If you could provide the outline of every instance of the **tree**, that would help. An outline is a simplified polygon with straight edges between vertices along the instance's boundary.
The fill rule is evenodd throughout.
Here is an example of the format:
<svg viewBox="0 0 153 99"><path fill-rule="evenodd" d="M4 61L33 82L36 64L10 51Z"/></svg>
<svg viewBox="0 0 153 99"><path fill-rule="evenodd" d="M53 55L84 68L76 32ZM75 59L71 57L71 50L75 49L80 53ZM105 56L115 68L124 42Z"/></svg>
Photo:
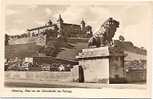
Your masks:
<svg viewBox="0 0 153 99"><path fill-rule="evenodd" d="M119 40L123 42L125 40L124 36L120 35L119 38Z"/></svg>
<svg viewBox="0 0 153 99"><path fill-rule="evenodd" d="M87 26L86 27L86 32L89 36L89 37L93 36L92 29L93 28L89 25Z"/></svg>
<svg viewBox="0 0 153 99"><path fill-rule="evenodd" d="M47 56L54 56L54 55L56 51L57 50L53 47L45 46L47 47L44 47L43 51L46 55Z"/></svg>
<svg viewBox="0 0 153 99"><path fill-rule="evenodd" d="M5 45L8 45L9 35L7 34L5 34Z"/></svg>

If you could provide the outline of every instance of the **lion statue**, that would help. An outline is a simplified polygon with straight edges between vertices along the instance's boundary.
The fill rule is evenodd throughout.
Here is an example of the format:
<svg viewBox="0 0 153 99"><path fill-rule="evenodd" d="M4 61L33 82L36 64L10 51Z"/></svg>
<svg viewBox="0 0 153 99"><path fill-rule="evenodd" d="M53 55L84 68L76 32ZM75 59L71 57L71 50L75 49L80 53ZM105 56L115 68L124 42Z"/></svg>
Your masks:
<svg viewBox="0 0 153 99"><path fill-rule="evenodd" d="M112 39L114 36L116 31L119 26L119 22L110 17L110 18L105 21L101 26L99 30L95 33L93 35L89 40L88 43L88 47L97 46L95 47L106 46L111 46L113 43Z"/></svg>

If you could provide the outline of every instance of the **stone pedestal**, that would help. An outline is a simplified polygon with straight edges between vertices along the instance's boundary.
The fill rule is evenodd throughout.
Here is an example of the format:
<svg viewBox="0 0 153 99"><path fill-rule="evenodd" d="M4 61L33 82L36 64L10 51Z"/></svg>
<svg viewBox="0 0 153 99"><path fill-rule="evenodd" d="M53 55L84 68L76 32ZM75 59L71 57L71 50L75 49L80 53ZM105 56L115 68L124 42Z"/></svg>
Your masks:
<svg viewBox="0 0 153 99"><path fill-rule="evenodd" d="M83 49L81 53L79 53L79 55L75 58L79 59L79 65L83 67L84 75L84 82L95 82L104 83L108 83L112 82L109 80L121 79L119 78L124 78L124 56L122 51L117 48L113 47L102 47L98 48L95 48Z"/></svg>

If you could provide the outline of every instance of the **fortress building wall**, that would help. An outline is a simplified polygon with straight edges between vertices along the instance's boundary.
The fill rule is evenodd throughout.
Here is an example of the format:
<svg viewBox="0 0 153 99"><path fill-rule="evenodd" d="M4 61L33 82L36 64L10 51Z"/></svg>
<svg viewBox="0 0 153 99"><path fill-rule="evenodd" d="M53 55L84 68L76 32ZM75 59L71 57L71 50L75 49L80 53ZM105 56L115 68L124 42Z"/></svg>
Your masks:
<svg viewBox="0 0 153 99"><path fill-rule="evenodd" d="M69 37L74 37L79 36L79 35L81 32L81 27L79 25L71 24L64 23L63 26L63 30L64 34L65 34Z"/></svg>
<svg viewBox="0 0 153 99"><path fill-rule="evenodd" d="M38 45L39 45L43 46L47 44L49 38L50 40L51 36L52 38L56 38L56 37L61 35L61 34L65 37L71 38L72 37L77 38L75 37L80 38L89 38L88 34L85 32L89 32L86 29L85 24L82 26L84 27L82 30L81 25L67 23L63 23L63 20L60 15L59 18L57 21L57 23L52 24L51 20L49 20L48 24L46 24L42 26L29 29L27 29L27 33L19 35L11 36L10 37L8 41L8 45L22 44L35 43Z"/></svg>
<svg viewBox="0 0 153 99"><path fill-rule="evenodd" d="M9 45L23 44L34 43L37 45L39 45L44 46L46 43L46 35L42 36L44 35L38 35L40 36L32 37L18 38L11 39L8 41Z"/></svg>

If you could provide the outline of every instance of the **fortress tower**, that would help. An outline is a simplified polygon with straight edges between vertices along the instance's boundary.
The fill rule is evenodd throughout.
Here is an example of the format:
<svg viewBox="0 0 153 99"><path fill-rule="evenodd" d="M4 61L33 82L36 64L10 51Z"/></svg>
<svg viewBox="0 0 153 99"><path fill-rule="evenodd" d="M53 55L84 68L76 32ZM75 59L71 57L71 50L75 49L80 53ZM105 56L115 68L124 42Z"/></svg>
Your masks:
<svg viewBox="0 0 153 99"><path fill-rule="evenodd" d="M64 22L64 21L59 13L59 16L56 22L57 23L53 23L51 19L49 19L47 23L46 23L42 26L32 28L28 29L27 28L27 33L19 35L11 36L9 36L8 44L11 45L20 44L35 43L37 44L39 42L45 42L40 44L38 44L44 46L46 43L49 39L50 38L63 38L65 40L72 38L88 38L92 36L90 35L92 32L92 28L89 24L88 26L82 18L81 23L82 24L76 24ZM46 40L47 38L47 41Z"/></svg>
<svg viewBox="0 0 153 99"><path fill-rule="evenodd" d="M59 29L59 31L57 32L59 32L58 36L63 36L64 35L63 32L63 22L64 22L61 16L61 15L60 13L58 20L57 21L57 25Z"/></svg>
<svg viewBox="0 0 153 99"><path fill-rule="evenodd" d="M86 24L84 20L82 18L81 25L81 31L85 31L85 26Z"/></svg>

